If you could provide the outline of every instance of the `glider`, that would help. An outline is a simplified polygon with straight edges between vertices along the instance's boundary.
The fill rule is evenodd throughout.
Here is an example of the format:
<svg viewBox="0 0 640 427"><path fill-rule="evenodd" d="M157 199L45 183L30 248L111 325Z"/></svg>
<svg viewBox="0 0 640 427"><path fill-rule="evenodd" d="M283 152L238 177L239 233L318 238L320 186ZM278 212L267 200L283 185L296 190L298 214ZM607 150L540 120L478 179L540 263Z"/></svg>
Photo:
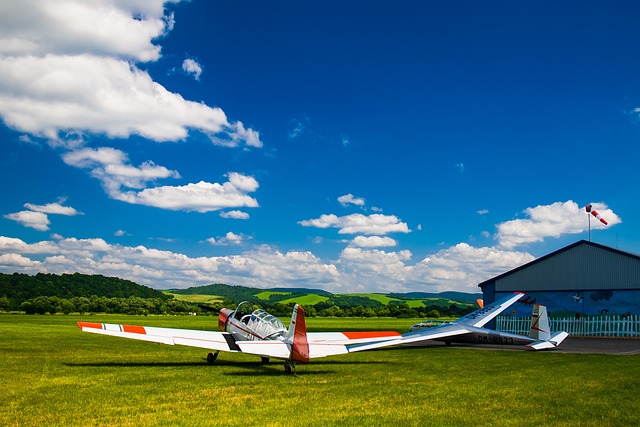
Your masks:
<svg viewBox="0 0 640 427"><path fill-rule="evenodd" d="M291 320L288 328L276 317L261 309L252 310L251 303L243 302L234 309L222 308L217 322L221 332L213 331L193 330L83 322L77 322L80 329L85 332L173 345L182 345L207 349L216 351L207 355L208 363L213 364L220 351L239 352L260 356L263 362L268 362L270 357L285 360L285 371L291 374L296 362L307 362L311 359L349 353L352 345L401 339L401 335L396 331L364 332L329 332L307 333L305 316L303 307L296 304L293 309Z"/></svg>
<svg viewBox="0 0 640 427"><path fill-rule="evenodd" d="M528 336L496 331L482 327L522 297L524 293L516 293L512 296L508 296L449 323L433 327L426 327L419 323L411 327L411 332L403 334L399 340L368 343L361 344L350 347L349 351L359 351L385 347L393 345L406 345L417 346L424 345L430 341L442 341L449 345L454 342L485 344L523 345L532 350L538 350L555 348L568 336L568 332L561 332L551 333L546 307L539 304L533 305L531 328Z"/></svg>

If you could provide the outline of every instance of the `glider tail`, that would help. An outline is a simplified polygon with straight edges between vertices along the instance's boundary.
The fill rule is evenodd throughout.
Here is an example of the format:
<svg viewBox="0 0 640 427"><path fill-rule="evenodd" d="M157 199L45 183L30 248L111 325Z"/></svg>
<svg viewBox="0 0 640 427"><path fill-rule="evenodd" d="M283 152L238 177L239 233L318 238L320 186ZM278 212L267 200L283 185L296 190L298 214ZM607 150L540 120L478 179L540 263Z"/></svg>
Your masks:
<svg viewBox="0 0 640 427"><path fill-rule="evenodd" d="M537 350L555 348L568 336L568 332L557 332L551 335L550 324L546 307L539 304L533 306L531 325L529 335L529 337L538 340L526 346L532 349Z"/></svg>
<svg viewBox="0 0 640 427"><path fill-rule="evenodd" d="M307 338L306 323L304 310L302 306L296 304L293 309L291 320L287 336L288 340L291 344L291 360L298 362L309 362L309 346Z"/></svg>
<svg viewBox="0 0 640 427"><path fill-rule="evenodd" d="M548 341L550 338L550 326L546 307L539 304L533 306L532 316L529 334L529 337L538 340Z"/></svg>

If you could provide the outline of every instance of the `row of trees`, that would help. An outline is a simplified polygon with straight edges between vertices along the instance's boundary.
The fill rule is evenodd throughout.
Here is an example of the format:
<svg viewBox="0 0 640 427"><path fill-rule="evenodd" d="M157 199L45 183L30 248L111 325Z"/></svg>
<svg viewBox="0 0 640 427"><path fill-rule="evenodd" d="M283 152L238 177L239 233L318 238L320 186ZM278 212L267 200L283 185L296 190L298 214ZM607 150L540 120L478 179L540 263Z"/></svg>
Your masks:
<svg viewBox="0 0 640 427"><path fill-rule="evenodd" d="M226 304L221 303L210 306L204 306L173 299L165 300L158 298L142 298L138 297L118 298L111 298L94 296L88 297L75 297L68 299L52 296L42 296L26 300L17 306L8 297L0 297L0 311L23 311L28 314L83 313L104 313L137 315L160 314L179 314L194 313L200 315L216 315L223 306L234 307L228 300ZM454 303L449 307L422 307L412 308L405 304L397 304L391 303L385 306L368 307L360 305L352 307L342 307L335 305L318 304L314 306L305 306L305 312L308 317L359 317L438 318L442 316L449 317L457 317L469 313L471 309L458 307ZM263 306L268 312L280 317L287 317L291 315L293 304L278 304Z"/></svg>
<svg viewBox="0 0 640 427"><path fill-rule="evenodd" d="M116 298L101 297L97 296L65 298L54 296L39 296L20 303L18 307L8 297L0 297L0 311L20 310L28 314L62 313L66 314L75 313L105 313L138 315L159 314L183 314L193 312L200 314L202 311L200 307L189 303L175 300L166 300L159 298L144 298L138 297Z"/></svg>
<svg viewBox="0 0 640 427"><path fill-rule="evenodd" d="M305 306L305 314L309 317L385 317L408 318L423 318L458 317L469 313L475 308L467 307L460 307L454 304L447 307L432 306L424 307L411 307L407 304L400 304L390 303L386 305L372 306L357 305L357 306L341 306L324 302L311 306ZM282 304L278 303L273 305L268 305L264 307L269 312L279 317L285 317L291 315L293 304Z"/></svg>

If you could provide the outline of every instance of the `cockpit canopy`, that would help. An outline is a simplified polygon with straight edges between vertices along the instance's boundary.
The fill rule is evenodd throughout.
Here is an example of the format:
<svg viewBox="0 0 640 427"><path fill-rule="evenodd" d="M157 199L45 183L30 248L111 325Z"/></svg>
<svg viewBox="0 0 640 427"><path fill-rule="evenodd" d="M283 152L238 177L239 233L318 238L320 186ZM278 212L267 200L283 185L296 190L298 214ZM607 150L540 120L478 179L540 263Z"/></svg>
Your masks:
<svg viewBox="0 0 640 427"><path fill-rule="evenodd" d="M257 309L248 314L253 308L252 304L247 302L242 302L237 306L235 317L242 322L257 335L264 339L275 338L287 331L287 329L281 320L262 309Z"/></svg>
<svg viewBox="0 0 640 427"><path fill-rule="evenodd" d="M264 338L270 338L287 331L287 330L284 324L280 319L261 309L256 309L251 315L248 321L247 326Z"/></svg>

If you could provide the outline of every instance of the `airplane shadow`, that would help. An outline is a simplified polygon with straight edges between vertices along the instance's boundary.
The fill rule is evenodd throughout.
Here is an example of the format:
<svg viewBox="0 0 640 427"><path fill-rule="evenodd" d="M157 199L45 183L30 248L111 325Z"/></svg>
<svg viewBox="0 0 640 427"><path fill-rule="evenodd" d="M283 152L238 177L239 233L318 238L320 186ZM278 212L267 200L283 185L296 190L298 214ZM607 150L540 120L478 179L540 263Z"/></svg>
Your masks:
<svg viewBox="0 0 640 427"><path fill-rule="evenodd" d="M236 376L272 376L289 375L284 372L284 361L272 361L265 363L258 361L242 362L217 359L213 365L208 364L205 359L201 362L101 362L79 363L64 363L63 366L74 367L92 367L125 368L164 367L191 367L211 369L215 370L216 366L241 368L244 371L238 372L224 372L223 375ZM386 361L323 361L313 362L313 361L308 364L298 364L294 375L306 375L333 374L337 371L329 369L316 369L319 367L325 367L344 365L357 365L386 364ZM312 369L304 369L307 366Z"/></svg>

